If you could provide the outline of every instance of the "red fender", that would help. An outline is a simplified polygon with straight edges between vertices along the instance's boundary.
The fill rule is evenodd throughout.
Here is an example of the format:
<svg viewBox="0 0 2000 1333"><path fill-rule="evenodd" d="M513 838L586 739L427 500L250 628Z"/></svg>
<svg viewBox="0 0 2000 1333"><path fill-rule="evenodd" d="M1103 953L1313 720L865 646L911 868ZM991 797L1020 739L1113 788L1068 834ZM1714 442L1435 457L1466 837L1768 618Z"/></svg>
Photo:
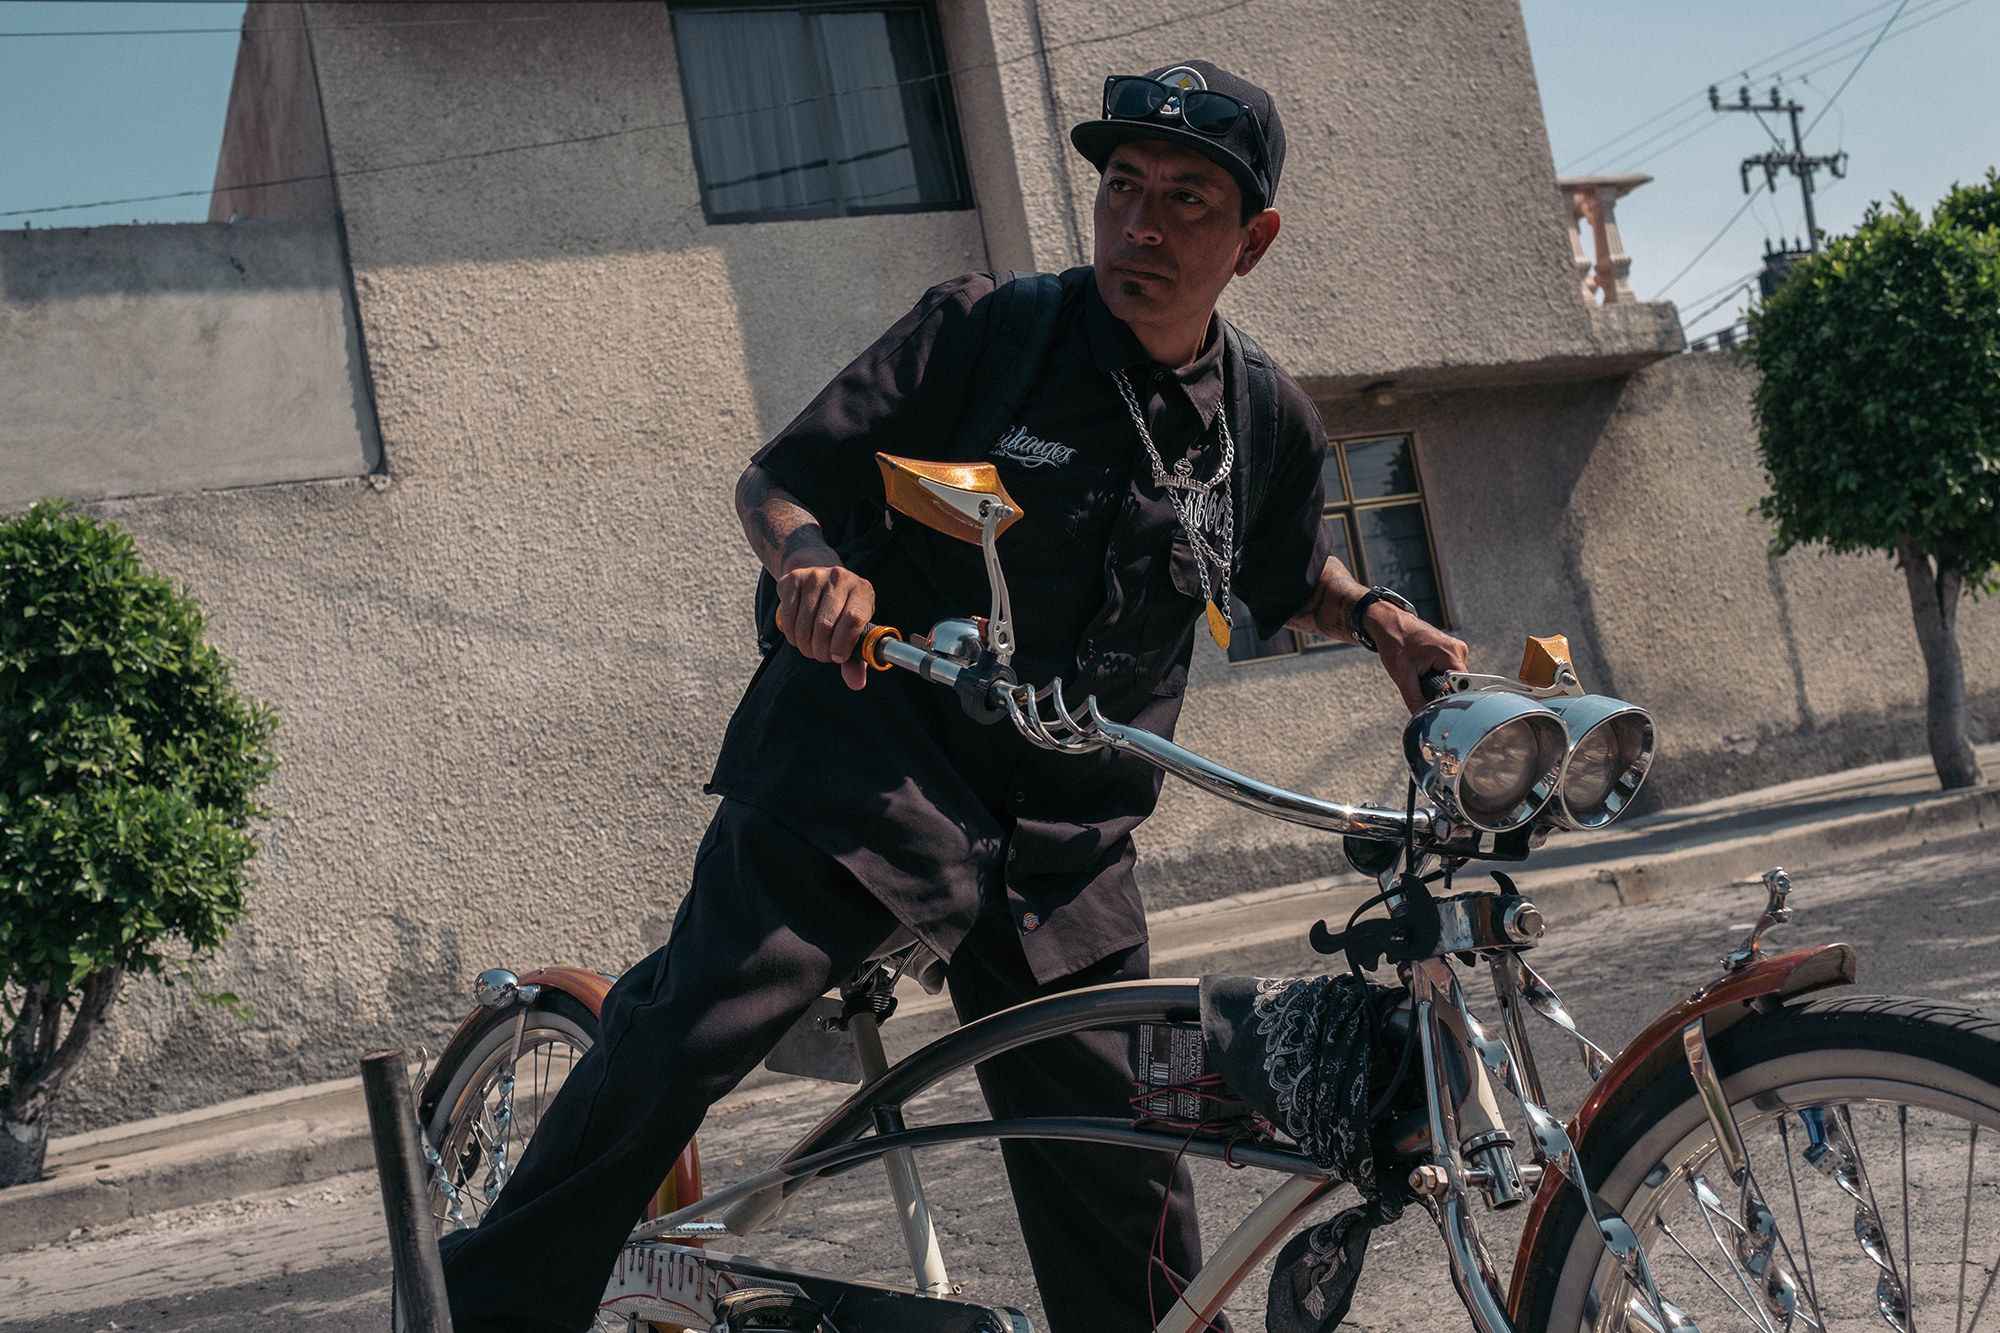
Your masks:
<svg viewBox="0 0 2000 1333"><path fill-rule="evenodd" d="M1679 1033L1698 1017L1707 1017L1710 1036L1750 1014L1752 1001L1767 997L1786 998L1836 986L1853 984L1857 974L1857 955L1852 945L1837 943L1773 957L1717 979L1663 1013L1633 1040L1595 1083L1590 1094L1566 1129L1580 1156L1587 1150L1594 1122L1609 1108L1622 1106L1671 1062L1685 1058ZM1568 1180L1552 1169L1544 1174L1526 1223L1513 1270L1508 1301L1509 1318L1518 1321L1527 1276L1541 1259L1542 1229Z"/></svg>
<svg viewBox="0 0 2000 1333"><path fill-rule="evenodd" d="M579 1002L594 1016L601 1016L601 1007L615 980L591 969L569 966L555 966L532 971L520 977L520 985L538 985L562 992ZM646 1216L651 1219L676 1210L703 1197L699 1155L696 1141L691 1139L648 1205ZM468 1023L478 1016L476 1009Z"/></svg>

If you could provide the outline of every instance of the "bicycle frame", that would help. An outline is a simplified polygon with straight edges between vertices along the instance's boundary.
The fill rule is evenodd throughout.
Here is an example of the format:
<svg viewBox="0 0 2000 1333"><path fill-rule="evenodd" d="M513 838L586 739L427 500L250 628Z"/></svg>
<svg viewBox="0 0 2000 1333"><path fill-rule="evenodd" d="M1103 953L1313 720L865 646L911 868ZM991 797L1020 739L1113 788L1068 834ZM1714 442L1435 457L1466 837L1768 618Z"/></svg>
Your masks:
<svg viewBox="0 0 2000 1333"><path fill-rule="evenodd" d="M643 1318L695 1323L712 1315L712 1301L738 1283L783 1281L785 1271L698 1249L703 1242L748 1234L778 1218L811 1181L887 1158L912 1265L915 1292L941 1299L950 1291L911 1154L918 1149L983 1138L1033 1138L1146 1148L1276 1172L1287 1176L1218 1248L1156 1327L1156 1333L1193 1333L1207 1326L1237 1287L1340 1184L1299 1152L1280 1146L1238 1146L1111 1118L1051 1117L907 1127L903 1106L944 1080L1018 1046L1089 1029L1199 1021L1199 982L1153 979L1093 987L1042 998L970 1023L884 1068L878 1040L862 1039L865 1083L773 1166L737 1184L636 1228L606 1294L607 1306ZM1666 1012L1613 1061L1575 1032L1559 999L1516 951L1492 953L1488 960L1512 1045L1489 1036L1472 1012L1445 956L1406 965L1426 1094L1425 1142L1405 1146L1406 1155L1432 1157L1415 1175L1441 1229L1457 1291L1479 1333L1511 1333L1554 1206L1565 1188L1584 1188L1575 1143L1586 1143L1597 1113L1681 1052L1673 1038L1697 1023L1719 1030L1747 1013L1751 1004L1853 982L1855 951L1838 943L1767 959L1754 956ZM1589 1099L1565 1127L1545 1111L1523 1017L1532 1011L1578 1042L1596 1080ZM1525 1183L1535 1198L1504 1295L1478 1231L1471 1203L1475 1190L1499 1208L1523 1201ZM1602 1210L1599 1229L1668 1327L1690 1325L1652 1286L1642 1250L1616 1213ZM1535 1161L1515 1166L1489 1074L1519 1099L1531 1123ZM863 1293L880 1302L898 1294L891 1289L807 1272L791 1274L816 1290Z"/></svg>

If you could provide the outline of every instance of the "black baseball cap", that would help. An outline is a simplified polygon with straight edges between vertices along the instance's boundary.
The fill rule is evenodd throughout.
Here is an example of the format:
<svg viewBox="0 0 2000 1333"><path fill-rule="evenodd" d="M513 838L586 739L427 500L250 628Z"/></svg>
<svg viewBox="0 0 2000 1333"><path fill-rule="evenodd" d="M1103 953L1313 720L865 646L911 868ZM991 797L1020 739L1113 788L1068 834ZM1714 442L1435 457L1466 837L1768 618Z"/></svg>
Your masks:
<svg viewBox="0 0 2000 1333"><path fill-rule="evenodd" d="M1258 209L1269 207L1275 195L1285 153L1284 130L1273 99L1264 89L1205 60L1189 60L1151 71L1143 77L1182 91L1204 90L1227 95L1246 106L1251 111L1219 136L1190 129L1183 122L1177 100L1172 100L1152 115L1139 119L1106 116L1075 125L1070 136L1076 149L1102 173L1116 145L1138 139L1164 140L1190 148L1229 171L1243 191L1246 203Z"/></svg>

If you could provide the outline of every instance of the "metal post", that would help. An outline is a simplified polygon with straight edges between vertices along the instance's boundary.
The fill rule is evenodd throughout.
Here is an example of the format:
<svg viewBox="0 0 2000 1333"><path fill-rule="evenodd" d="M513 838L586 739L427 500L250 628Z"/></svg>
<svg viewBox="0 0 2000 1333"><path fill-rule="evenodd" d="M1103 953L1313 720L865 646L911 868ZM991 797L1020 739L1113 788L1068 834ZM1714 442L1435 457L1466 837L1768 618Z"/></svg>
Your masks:
<svg viewBox="0 0 2000 1333"><path fill-rule="evenodd" d="M1818 235L1813 204L1813 171L1807 167L1798 171L1801 183L1803 205L1808 232L1807 241L1809 252L1816 254L1819 250ZM1803 108L1794 100L1787 105L1794 144L1795 160L1801 163L1806 161L1803 149L1802 136L1799 126L1799 114Z"/></svg>
<svg viewBox="0 0 2000 1333"><path fill-rule="evenodd" d="M911 1263L917 1292L931 1295L948 1295L952 1291L935 1229L913 1154L907 1149L896 1149L884 1154L884 1162ZM889 1068L874 1013L863 1010L848 1020L865 1082L873 1082ZM878 1133L895 1133L904 1128L900 1107L876 1107L874 1114Z"/></svg>
<svg viewBox="0 0 2000 1333"><path fill-rule="evenodd" d="M359 1063L392 1255L395 1299L400 1319L397 1327L410 1333L451 1333L452 1326L433 1220L427 1197L425 1162L401 1048L367 1052Z"/></svg>

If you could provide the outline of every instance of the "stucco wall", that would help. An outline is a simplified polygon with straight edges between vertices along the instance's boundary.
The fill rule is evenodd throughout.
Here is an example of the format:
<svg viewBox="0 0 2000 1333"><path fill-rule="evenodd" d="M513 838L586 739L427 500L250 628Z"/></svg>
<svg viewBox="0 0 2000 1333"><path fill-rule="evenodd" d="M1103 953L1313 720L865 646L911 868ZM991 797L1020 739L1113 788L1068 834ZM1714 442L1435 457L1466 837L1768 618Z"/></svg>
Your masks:
<svg viewBox="0 0 2000 1333"><path fill-rule="evenodd" d="M173 496L102 507L134 531L145 554L202 598L217 637L284 718L273 824L252 911L213 977L254 1004L250 1028L140 986L59 1116L73 1128L349 1072L354 1053L387 1038L441 1048L479 968L568 960L619 971L664 939L713 801L700 793L726 720L755 661L749 610L755 567L734 520L729 493L748 455L936 278L986 264L973 211L717 228L703 223L685 131L639 133L573 147L369 174L359 169L610 127L682 121L665 7L610 6L611 16L580 23L339 29L315 32L354 271L385 441L385 481Z"/></svg>
<svg viewBox="0 0 2000 1333"><path fill-rule="evenodd" d="M1020 223L989 223L989 237L1026 235L1035 267L1060 268L1088 258L1096 174L1067 142L1069 126L1099 114L1106 73L1139 73L1200 54L1273 89L1284 116L1289 147L1276 203L1284 221L1280 239L1258 271L1225 294L1225 306L1296 374L1329 390L1383 377L1478 366L1489 379L1496 368L1616 355L1658 355L1679 347L1679 328L1661 306L1636 319L1594 320L1577 287L1525 32L1516 4L1478 0L1419 4L1406 0L1310 0L1200 12L1144 0L941 0L964 28L981 32L999 67L957 79L966 121L1004 117L1024 198Z"/></svg>
<svg viewBox="0 0 2000 1333"><path fill-rule="evenodd" d="M375 465L379 451L336 234L329 222L279 222L226 225L196 224L0 232L0 488L0 505L19 505L48 494L87 498L361 475Z"/></svg>

